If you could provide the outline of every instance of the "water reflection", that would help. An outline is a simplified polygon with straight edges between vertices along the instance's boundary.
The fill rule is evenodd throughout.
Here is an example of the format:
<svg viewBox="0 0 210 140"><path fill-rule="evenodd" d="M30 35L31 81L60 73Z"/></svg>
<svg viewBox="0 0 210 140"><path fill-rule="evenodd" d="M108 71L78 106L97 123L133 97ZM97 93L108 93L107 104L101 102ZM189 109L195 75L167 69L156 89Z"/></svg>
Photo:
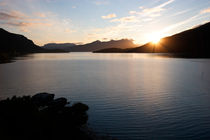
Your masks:
<svg viewBox="0 0 210 140"><path fill-rule="evenodd" d="M8 96L18 95L33 94L39 92L49 92L54 93L59 97L63 96L71 100L84 102L90 107L89 114L89 123L91 127L99 133L104 134L108 134L121 140L126 139L138 139L142 138L149 139L182 139L186 138L203 139L208 139L210 136L210 93L209 95L210 87L210 59L187 59L160 57L153 54L103 54L81 53L66 53L62 54L33 54L16 61L15 63L3 64L0 65L0 97L4 98Z"/></svg>
<svg viewBox="0 0 210 140"><path fill-rule="evenodd" d="M137 53L109 53L111 54L105 53L106 54L100 53L78 52L80 53L73 52L75 53L49 53L46 55L45 53L35 54L31 54L16 58L18 59L16 60L25 60L23 59L29 60L27 59L36 60L87 60L85 59L91 60L89 59L94 60L94 59L98 60L103 60L123 59L140 59L157 58L168 58L175 57L175 55L167 53L158 53L154 54L142 53L141 54Z"/></svg>

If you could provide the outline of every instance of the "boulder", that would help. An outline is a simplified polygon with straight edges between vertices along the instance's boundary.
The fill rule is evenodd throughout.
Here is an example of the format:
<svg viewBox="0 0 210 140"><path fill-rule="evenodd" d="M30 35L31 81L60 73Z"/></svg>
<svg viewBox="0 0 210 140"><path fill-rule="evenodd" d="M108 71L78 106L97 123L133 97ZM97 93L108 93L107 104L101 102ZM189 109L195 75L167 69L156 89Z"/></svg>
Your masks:
<svg viewBox="0 0 210 140"><path fill-rule="evenodd" d="M72 110L76 112L85 112L90 108L85 104L81 103L77 103L72 106Z"/></svg>
<svg viewBox="0 0 210 140"><path fill-rule="evenodd" d="M32 97L32 102L38 106L45 106L49 104L49 103L53 101L54 97L54 94L44 93L39 93L33 96Z"/></svg>
<svg viewBox="0 0 210 140"><path fill-rule="evenodd" d="M48 104L48 108L53 109L59 109L64 107L67 103L67 99L62 97L63 98L58 98L52 101Z"/></svg>

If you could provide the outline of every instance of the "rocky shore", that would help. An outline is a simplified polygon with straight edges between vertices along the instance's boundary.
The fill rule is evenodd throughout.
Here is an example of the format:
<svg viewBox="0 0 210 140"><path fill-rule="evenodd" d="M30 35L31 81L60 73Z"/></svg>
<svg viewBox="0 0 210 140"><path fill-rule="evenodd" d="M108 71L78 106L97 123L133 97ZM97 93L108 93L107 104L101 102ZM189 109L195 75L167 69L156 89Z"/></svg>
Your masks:
<svg viewBox="0 0 210 140"><path fill-rule="evenodd" d="M42 139L46 140L50 140L54 139L59 140L65 139L74 140L90 140L95 139L84 130L86 124L88 119L87 111L89 108L88 106L82 103L76 103L72 105L68 102L66 98L60 98L54 99L54 94L44 93L39 93L31 97L32 96L15 97L17 96L0 101L0 139L5 140L15 139L28 140L34 139L38 140Z"/></svg>

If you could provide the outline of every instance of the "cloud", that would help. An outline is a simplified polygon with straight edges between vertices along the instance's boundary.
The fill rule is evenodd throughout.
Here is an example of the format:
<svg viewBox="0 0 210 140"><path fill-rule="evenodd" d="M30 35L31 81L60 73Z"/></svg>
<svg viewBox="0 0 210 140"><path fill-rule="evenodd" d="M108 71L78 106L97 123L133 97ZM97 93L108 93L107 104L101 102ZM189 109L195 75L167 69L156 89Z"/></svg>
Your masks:
<svg viewBox="0 0 210 140"><path fill-rule="evenodd" d="M2 23L5 24L12 26L24 27L31 26L35 26L39 25L44 26L52 26L52 24L48 23L40 23L42 22L38 23L26 22L17 22L11 21L13 22L9 21L9 22Z"/></svg>
<svg viewBox="0 0 210 140"><path fill-rule="evenodd" d="M174 2L174 0L170 0L166 2L155 7L151 8L147 8L143 9L142 14L149 15L147 16L160 15L158 14L166 9L164 7L173 2Z"/></svg>
<svg viewBox="0 0 210 140"><path fill-rule="evenodd" d="M143 25L133 23L135 24L128 23L130 24L124 23L119 23L119 24L103 28L94 28L90 30L87 31L87 34L85 38L86 38L87 42L93 41L97 39L106 40L114 39L129 38L133 38L135 35L139 37L137 33L136 35L137 28L139 32L140 31L141 31L140 27Z"/></svg>
<svg viewBox="0 0 210 140"><path fill-rule="evenodd" d="M109 39L107 38L102 38L103 41L107 41Z"/></svg>
<svg viewBox="0 0 210 140"><path fill-rule="evenodd" d="M13 22L9 21L11 22L7 22L3 23L11 26L20 26L18 27L26 26L30 26L31 24L32 23L20 22Z"/></svg>
<svg viewBox="0 0 210 140"><path fill-rule="evenodd" d="M56 2L56 0L44 0L49 3Z"/></svg>
<svg viewBox="0 0 210 140"><path fill-rule="evenodd" d="M46 14L45 13L37 12L38 13L34 13L34 15L40 17L41 18L45 18L46 16Z"/></svg>
<svg viewBox="0 0 210 140"><path fill-rule="evenodd" d="M109 14L105 16L101 16L101 18L106 19L110 19L116 17L116 14L112 13L114 14Z"/></svg>
<svg viewBox="0 0 210 140"><path fill-rule="evenodd" d="M176 0L168 0L168 1L157 6L150 8L145 8L141 6L138 8L142 10L139 12L135 11L131 11L128 13L133 14L137 14L143 17L147 16L148 17L157 17L162 15L160 13L165 10L166 10L164 7L170 4Z"/></svg>
<svg viewBox="0 0 210 140"><path fill-rule="evenodd" d="M67 33L72 33L77 31L72 29L66 28L64 31Z"/></svg>
<svg viewBox="0 0 210 140"><path fill-rule="evenodd" d="M25 14L19 11L8 11L6 12L0 12L0 20L1 20L0 24L12 26L19 27L24 27L40 25L45 26L49 26L52 24L48 23L46 22L48 21L41 19L46 17L47 16L43 13L34 13L31 19L31 16ZM34 17L35 16L37 17Z"/></svg>
<svg viewBox="0 0 210 140"><path fill-rule="evenodd" d="M95 5L106 5L110 3L106 0L97 0L93 2Z"/></svg>
<svg viewBox="0 0 210 140"><path fill-rule="evenodd" d="M138 21L135 16L126 16L128 17L124 17L116 19L111 20L111 22L138 22Z"/></svg>
<svg viewBox="0 0 210 140"><path fill-rule="evenodd" d="M184 25L198 19L203 13L201 12L199 13L198 13L195 15L182 21L176 23L166 27L162 30L161 31L162 34L165 34L170 31L174 29L174 28L181 27L179 26ZM194 28L198 25L192 27L190 28Z"/></svg>
<svg viewBox="0 0 210 140"><path fill-rule="evenodd" d="M197 20L200 16L201 18L201 15L208 13L210 13L210 8L206 8L208 9L204 9L200 11L200 12L193 16L189 18L184 20L185 21L181 21L177 23L171 25L163 29L162 32L167 32L177 27L188 23L194 21L192 20ZM194 25L193 28L195 27Z"/></svg>
<svg viewBox="0 0 210 140"><path fill-rule="evenodd" d="M10 14L11 13L0 12L0 19L3 20L15 19L20 18L18 16Z"/></svg>
<svg viewBox="0 0 210 140"><path fill-rule="evenodd" d="M210 13L210 6L209 8L201 10L200 13L201 14L203 14Z"/></svg>
<svg viewBox="0 0 210 140"><path fill-rule="evenodd" d="M130 14L138 14L138 12L136 11L129 11Z"/></svg>
<svg viewBox="0 0 210 140"><path fill-rule="evenodd" d="M139 9L143 9L145 7L141 6L140 5Z"/></svg>
<svg viewBox="0 0 210 140"><path fill-rule="evenodd" d="M71 19L62 17L57 14L50 11L45 11L38 8L40 7L36 7L36 9L30 9L29 11L24 9L19 9L14 6L15 4L12 5L9 5L9 7L2 6L0 5L0 24L1 28L3 28L7 30L13 30L18 33L22 34L34 40L34 42L40 45L52 40L52 39L57 42L62 41L68 41L70 37L71 39L72 40L76 40L77 36L77 26L72 23ZM37 2L34 0L23 0L28 2L30 1ZM10 0L7 1L7 3L12 2L14 2ZM14 3L16 2L15 0Z"/></svg>
<svg viewBox="0 0 210 140"><path fill-rule="evenodd" d="M183 14L188 12L193 9L185 9L187 10L180 11L175 13L169 16L172 17L180 15L184 15Z"/></svg>
<svg viewBox="0 0 210 140"><path fill-rule="evenodd" d="M21 12L17 11L13 11L15 10L11 11L4 11L0 12L0 20L5 20L20 19L28 17L27 16Z"/></svg>
<svg viewBox="0 0 210 140"><path fill-rule="evenodd" d="M7 2L5 1L1 1L0 4L0 6L6 6L7 4Z"/></svg>

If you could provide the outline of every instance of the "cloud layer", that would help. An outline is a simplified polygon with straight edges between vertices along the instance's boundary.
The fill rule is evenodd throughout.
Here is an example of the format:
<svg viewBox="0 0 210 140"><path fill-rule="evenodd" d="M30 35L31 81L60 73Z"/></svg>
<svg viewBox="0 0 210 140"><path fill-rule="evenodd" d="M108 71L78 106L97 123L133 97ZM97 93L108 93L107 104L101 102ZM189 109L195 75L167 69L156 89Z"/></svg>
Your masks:
<svg viewBox="0 0 210 140"><path fill-rule="evenodd" d="M131 38L138 41L138 43L146 43L150 35L159 33L161 36L168 35L181 31L202 23L208 21L210 16L209 0L203 0L202 2L194 0L183 1L179 0L135 0L129 1L125 0L84 0L83 3L73 0L23 0L19 1L11 0L0 0L0 23L1 27L13 32L23 34L35 41L36 43L41 44L52 42L79 42L83 41L85 43L100 39L104 40L104 38L107 40L112 39Z"/></svg>
<svg viewBox="0 0 210 140"><path fill-rule="evenodd" d="M103 20L104 19L109 19L117 17L116 14L112 13L114 14L109 14L105 16L101 16Z"/></svg>
<svg viewBox="0 0 210 140"><path fill-rule="evenodd" d="M208 8L203 10L199 13L203 14L210 13L210 8Z"/></svg>

